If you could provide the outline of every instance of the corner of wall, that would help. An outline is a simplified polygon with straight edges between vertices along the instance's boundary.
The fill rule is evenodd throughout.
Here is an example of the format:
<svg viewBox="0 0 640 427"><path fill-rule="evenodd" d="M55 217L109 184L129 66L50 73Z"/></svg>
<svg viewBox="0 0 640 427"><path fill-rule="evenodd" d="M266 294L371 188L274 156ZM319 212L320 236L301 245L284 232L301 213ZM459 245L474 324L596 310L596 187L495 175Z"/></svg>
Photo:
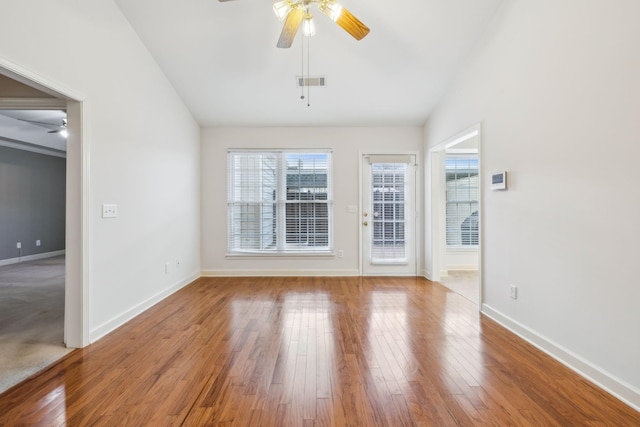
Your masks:
<svg viewBox="0 0 640 427"><path fill-rule="evenodd" d="M144 312L171 295L195 281L201 276L197 273L194 273L189 276L177 282L168 288L158 293L128 310L114 317L95 328L90 331L90 343L93 343Z"/></svg>
<svg viewBox="0 0 640 427"><path fill-rule="evenodd" d="M579 356L535 331L487 305L483 304L480 312L488 317L561 363L636 410L640 411L640 390L585 360Z"/></svg>

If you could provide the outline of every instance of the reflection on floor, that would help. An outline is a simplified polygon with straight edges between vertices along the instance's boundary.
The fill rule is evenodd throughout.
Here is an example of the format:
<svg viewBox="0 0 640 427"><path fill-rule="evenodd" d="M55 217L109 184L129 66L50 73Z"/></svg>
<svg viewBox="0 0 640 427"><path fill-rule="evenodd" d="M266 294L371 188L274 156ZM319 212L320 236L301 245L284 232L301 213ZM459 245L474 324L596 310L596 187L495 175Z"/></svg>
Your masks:
<svg viewBox="0 0 640 427"><path fill-rule="evenodd" d="M476 304L479 302L479 276L478 271L454 271L450 270L448 277L442 277L440 281L445 286L468 299Z"/></svg>
<svg viewBox="0 0 640 427"><path fill-rule="evenodd" d="M477 305L441 286L418 277L215 277L198 279L85 349L73 352L49 369L0 396L0 426L265 426L438 426L640 426L640 414L477 311Z"/></svg>
<svg viewBox="0 0 640 427"><path fill-rule="evenodd" d="M27 262L0 267L0 393L52 363L70 351L63 344L64 312L64 270L65 260L64 256Z"/></svg>

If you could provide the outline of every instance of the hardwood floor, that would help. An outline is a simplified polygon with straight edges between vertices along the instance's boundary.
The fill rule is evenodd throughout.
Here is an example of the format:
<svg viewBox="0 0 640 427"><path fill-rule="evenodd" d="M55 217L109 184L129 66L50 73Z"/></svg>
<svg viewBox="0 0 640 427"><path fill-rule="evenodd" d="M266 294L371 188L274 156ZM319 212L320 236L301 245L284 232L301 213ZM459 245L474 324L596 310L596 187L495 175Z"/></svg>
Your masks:
<svg viewBox="0 0 640 427"><path fill-rule="evenodd" d="M478 315L476 305L440 285L418 278L349 278L201 278L88 348L72 352L48 370L0 395L0 425L149 426L398 426L515 425L570 426L587 425L640 426L640 414L615 399L485 317Z"/></svg>

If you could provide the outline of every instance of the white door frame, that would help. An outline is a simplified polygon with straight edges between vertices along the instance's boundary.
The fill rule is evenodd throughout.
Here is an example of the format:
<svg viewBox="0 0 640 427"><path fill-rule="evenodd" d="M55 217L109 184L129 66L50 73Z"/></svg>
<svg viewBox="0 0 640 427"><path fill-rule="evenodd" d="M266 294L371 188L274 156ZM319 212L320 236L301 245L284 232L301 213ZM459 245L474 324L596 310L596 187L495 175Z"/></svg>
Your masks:
<svg viewBox="0 0 640 427"><path fill-rule="evenodd" d="M480 122L456 134L433 147L429 151L431 160L430 169L430 181L431 185L430 192L431 219L430 226L431 243L430 260L431 268L429 280L440 281L444 262L444 256L446 251L445 220L443 209L445 195L442 190L444 186L444 158L445 150L472 137L477 136L478 142L479 188L479 212L480 210L478 257L478 271L479 281L477 302L479 310L484 300L483 295L483 225L484 221L483 208L482 150L482 128Z"/></svg>
<svg viewBox="0 0 640 427"><path fill-rule="evenodd" d="M35 73L5 59L0 56L0 73L15 80L66 101L68 124L66 186L66 220L65 247L66 251L65 274L65 294L64 341L67 347L80 348L89 345L89 223L88 219L89 205L89 147L86 126L87 106L86 97L59 84L48 80Z"/></svg>
<svg viewBox="0 0 640 427"><path fill-rule="evenodd" d="M359 182L358 205L358 241L359 263L359 275L362 276L364 271L364 259L365 257L363 245L363 231L362 227L363 199L364 184L362 178L367 156L390 155L413 155L415 159L415 181L414 190L415 220L415 232L416 238L414 239L415 265L414 267L415 275L419 275L419 260L421 256L419 241L421 240L416 236L421 236L422 230L420 218L420 208L422 204L422 200L419 196L422 190L420 168L420 152L413 150L359 150L359 163L358 178Z"/></svg>

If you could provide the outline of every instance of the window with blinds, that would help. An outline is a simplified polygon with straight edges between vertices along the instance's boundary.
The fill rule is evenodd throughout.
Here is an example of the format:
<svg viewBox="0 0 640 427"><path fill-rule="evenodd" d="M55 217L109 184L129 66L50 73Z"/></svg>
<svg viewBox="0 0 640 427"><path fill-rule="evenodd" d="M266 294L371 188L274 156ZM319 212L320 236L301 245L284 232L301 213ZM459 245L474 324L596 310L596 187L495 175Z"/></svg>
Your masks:
<svg viewBox="0 0 640 427"><path fill-rule="evenodd" d="M445 158L446 188L446 243L448 247L477 247L478 243L479 205L479 189L478 160L477 156L448 155Z"/></svg>
<svg viewBox="0 0 640 427"><path fill-rule="evenodd" d="M332 181L331 153L327 151L301 152L294 151L233 151L228 154L228 249L230 254L257 253L278 254L332 252Z"/></svg>
<svg viewBox="0 0 640 427"><path fill-rule="evenodd" d="M405 210L406 206L405 194L407 183L408 163L371 163L372 211L371 223L373 228L371 251L371 259L373 263L407 263L405 230L406 226Z"/></svg>

